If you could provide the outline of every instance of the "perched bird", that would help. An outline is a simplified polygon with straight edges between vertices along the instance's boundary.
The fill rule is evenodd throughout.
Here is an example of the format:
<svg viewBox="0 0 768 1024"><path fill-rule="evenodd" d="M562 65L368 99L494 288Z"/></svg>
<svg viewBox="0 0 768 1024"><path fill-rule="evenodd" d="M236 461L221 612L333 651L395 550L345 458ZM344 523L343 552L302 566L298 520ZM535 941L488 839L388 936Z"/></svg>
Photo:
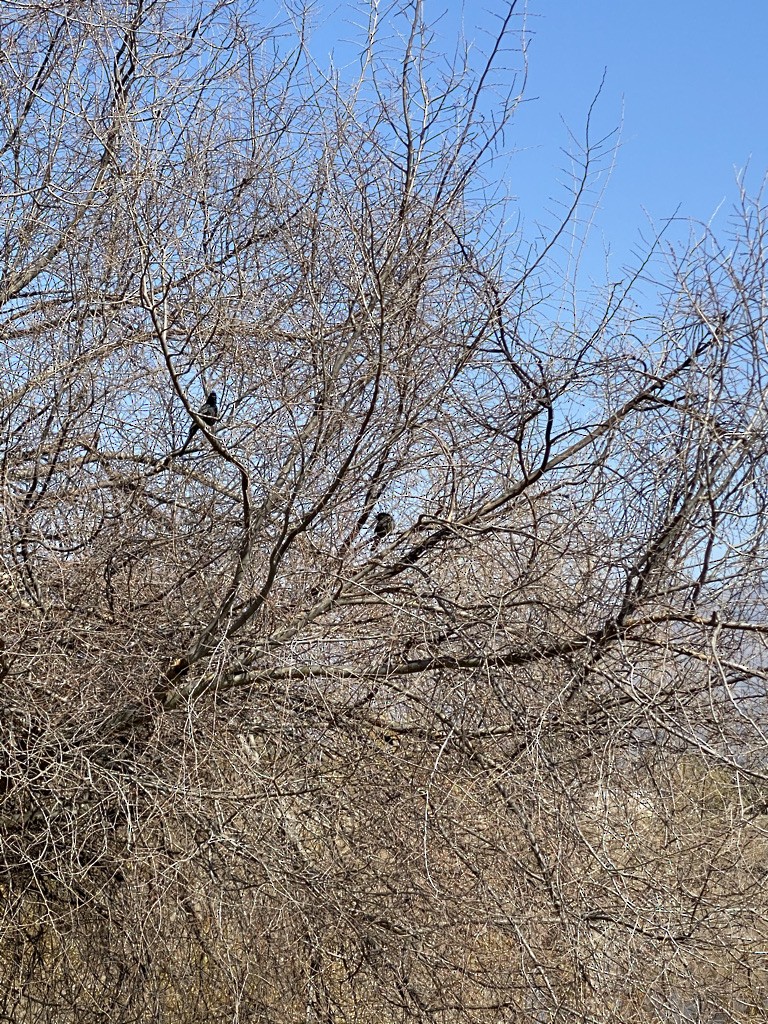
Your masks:
<svg viewBox="0 0 768 1024"><path fill-rule="evenodd" d="M394 531L394 520L392 515L388 512L379 512L376 516L374 527L374 537L372 547L375 549L380 542Z"/></svg>
<svg viewBox="0 0 768 1024"><path fill-rule="evenodd" d="M206 401L196 414L207 426L212 426L219 418L217 395L215 391L211 391L208 395ZM184 448L188 445L199 429L198 423L193 420Z"/></svg>

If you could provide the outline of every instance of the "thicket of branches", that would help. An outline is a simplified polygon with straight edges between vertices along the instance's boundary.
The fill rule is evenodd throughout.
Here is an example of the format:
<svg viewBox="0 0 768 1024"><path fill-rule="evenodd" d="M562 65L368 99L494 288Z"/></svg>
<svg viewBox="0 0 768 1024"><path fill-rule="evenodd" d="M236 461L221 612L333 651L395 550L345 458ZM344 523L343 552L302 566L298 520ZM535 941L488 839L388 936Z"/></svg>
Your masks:
<svg viewBox="0 0 768 1024"><path fill-rule="evenodd" d="M322 75L295 34L263 28L257 13L223 1L197 8L164 0L34 5L7 0L0 15L0 420L2 463L0 558L0 1014L8 1021L475 1022L763 1019L766 1005L766 781L765 208L743 196L731 239L705 238L672 261L653 309L626 283L574 308L569 284L557 280L557 247L569 223L533 244L506 218L487 163L509 138L525 74L525 44L514 3L488 19L486 57L434 55L418 2L371 18L356 82ZM185 444L193 414L213 388L222 416ZM602 150L586 138L574 184L574 212ZM395 530L373 544L378 511L392 512Z"/></svg>

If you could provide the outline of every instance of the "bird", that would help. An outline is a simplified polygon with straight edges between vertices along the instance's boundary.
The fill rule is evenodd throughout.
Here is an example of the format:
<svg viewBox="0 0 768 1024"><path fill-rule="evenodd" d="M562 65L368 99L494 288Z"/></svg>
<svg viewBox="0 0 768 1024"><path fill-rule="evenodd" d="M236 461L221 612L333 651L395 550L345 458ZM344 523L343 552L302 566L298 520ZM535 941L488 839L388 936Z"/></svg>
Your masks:
<svg viewBox="0 0 768 1024"><path fill-rule="evenodd" d="M219 417L219 413L217 395L215 391L211 391L208 395L204 404L197 412L197 417L207 426L213 426ZM199 428L199 424L194 420L190 427L189 433L184 448L189 444Z"/></svg>
<svg viewBox="0 0 768 1024"><path fill-rule="evenodd" d="M374 537L372 547L375 549L380 542L394 531L394 521L393 516L388 512L385 511L377 513L374 526Z"/></svg>

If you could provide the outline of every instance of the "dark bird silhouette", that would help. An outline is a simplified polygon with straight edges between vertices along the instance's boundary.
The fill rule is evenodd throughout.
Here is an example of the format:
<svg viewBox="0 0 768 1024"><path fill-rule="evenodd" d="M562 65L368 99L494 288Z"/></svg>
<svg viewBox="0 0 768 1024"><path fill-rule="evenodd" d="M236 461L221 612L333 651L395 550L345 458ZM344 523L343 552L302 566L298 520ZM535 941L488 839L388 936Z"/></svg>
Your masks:
<svg viewBox="0 0 768 1024"><path fill-rule="evenodd" d="M374 527L374 537L372 547L374 548L394 530L394 520L392 515L388 512L379 512L376 516Z"/></svg>
<svg viewBox="0 0 768 1024"><path fill-rule="evenodd" d="M211 391L208 395L206 401L197 413L198 418L207 426L213 426L219 417L217 395L215 391ZM198 423L193 420L184 448L188 445L199 429Z"/></svg>

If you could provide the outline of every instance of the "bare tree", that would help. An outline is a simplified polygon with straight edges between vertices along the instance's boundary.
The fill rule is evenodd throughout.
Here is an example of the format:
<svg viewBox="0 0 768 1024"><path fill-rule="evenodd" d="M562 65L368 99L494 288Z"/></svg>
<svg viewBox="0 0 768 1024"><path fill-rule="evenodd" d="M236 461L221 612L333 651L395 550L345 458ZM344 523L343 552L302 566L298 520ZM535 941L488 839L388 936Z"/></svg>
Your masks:
<svg viewBox="0 0 768 1024"><path fill-rule="evenodd" d="M301 21L263 29L247 6L101 1L87 5L5 4L0 19L2 533L0 543L0 963L3 1019L18 1021L357 1021L406 1019L548 1021L756 1020L764 1017L766 794L765 207L743 195L731 240L700 236L686 253L651 251L660 286L653 309L633 291L648 262L625 283L575 307L556 252L611 140L593 141L589 121L565 220L537 244L512 231L486 170L511 123L525 81L526 39L516 2L499 8L484 58L470 52L449 63L433 54L420 3L402 4L385 17L403 41L394 55L373 4L357 80L324 74L308 55Z"/></svg>

